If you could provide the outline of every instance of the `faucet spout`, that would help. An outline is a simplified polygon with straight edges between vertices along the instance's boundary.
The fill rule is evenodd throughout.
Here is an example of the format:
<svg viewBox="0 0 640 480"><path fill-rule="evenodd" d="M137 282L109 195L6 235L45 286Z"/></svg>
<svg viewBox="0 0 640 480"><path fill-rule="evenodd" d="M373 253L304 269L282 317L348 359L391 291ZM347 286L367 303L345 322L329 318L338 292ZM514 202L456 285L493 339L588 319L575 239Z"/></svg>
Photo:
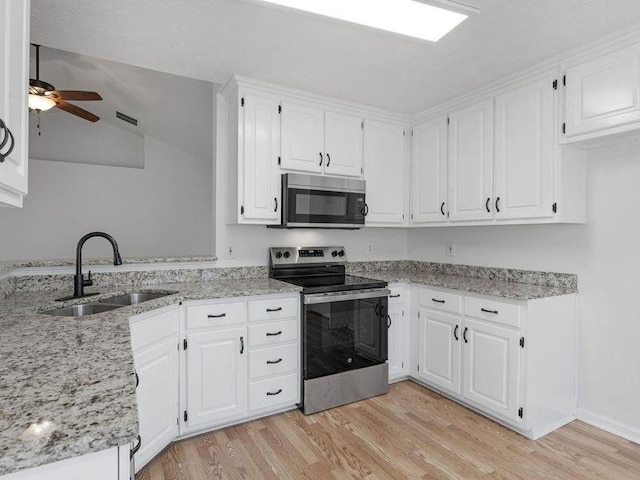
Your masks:
<svg viewBox="0 0 640 480"><path fill-rule="evenodd" d="M90 286L93 284L90 274L88 279L85 279L82 273L82 249L87 240L94 237L102 237L109 241L112 245L114 257L114 265L122 265L122 259L119 252L118 244L112 236L103 232L92 232L85 235L78 241L76 252L76 273L74 277L74 293L72 297L68 297L58 300L65 300L71 298L78 298L86 296L84 292L84 286Z"/></svg>

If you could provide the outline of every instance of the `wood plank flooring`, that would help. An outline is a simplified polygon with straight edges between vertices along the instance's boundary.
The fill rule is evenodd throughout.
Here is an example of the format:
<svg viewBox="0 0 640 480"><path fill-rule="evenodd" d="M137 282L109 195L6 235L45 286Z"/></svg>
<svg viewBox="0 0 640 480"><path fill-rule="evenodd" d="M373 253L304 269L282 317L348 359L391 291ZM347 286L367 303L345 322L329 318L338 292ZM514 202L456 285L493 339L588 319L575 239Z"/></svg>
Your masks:
<svg viewBox="0 0 640 480"><path fill-rule="evenodd" d="M272 479L315 480L487 479L622 480L640 479L640 446L577 421L537 441L531 441L419 385L407 381L391 386L389 394L309 416L296 410L213 432L176 443L160 454L136 476L136 480Z"/></svg>

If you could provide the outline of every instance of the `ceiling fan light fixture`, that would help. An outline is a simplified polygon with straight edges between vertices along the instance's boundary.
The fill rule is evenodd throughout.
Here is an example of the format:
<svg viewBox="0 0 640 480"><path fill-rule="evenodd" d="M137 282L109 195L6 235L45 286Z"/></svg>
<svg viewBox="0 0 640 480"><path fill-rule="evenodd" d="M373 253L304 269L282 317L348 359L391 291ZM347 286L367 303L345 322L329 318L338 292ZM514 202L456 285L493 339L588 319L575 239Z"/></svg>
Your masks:
<svg viewBox="0 0 640 480"><path fill-rule="evenodd" d="M56 102L52 99L48 97L41 95L29 94L28 105L30 109L38 111L45 111L49 110L55 106Z"/></svg>
<svg viewBox="0 0 640 480"><path fill-rule="evenodd" d="M265 2L285 7L296 9L378 29L388 31L429 41L436 42L468 17L468 15L424 3L422 0L278 0L261 0Z"/></svg>

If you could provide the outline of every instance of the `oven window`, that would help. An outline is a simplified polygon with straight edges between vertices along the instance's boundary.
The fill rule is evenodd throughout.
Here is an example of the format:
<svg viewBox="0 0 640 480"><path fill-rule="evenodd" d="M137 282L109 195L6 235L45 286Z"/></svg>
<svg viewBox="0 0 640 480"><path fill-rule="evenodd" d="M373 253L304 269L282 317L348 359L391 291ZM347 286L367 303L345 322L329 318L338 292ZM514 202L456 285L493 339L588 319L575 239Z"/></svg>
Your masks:
<svg viewBox="0 0 640 480"><path fill-rule="evenodd" d="M304 355L305 379L311 379L355 369L371 366L385 362L387 358L387 326L386 317L387 297L354 300L305 305L304 338Z"/></svg>

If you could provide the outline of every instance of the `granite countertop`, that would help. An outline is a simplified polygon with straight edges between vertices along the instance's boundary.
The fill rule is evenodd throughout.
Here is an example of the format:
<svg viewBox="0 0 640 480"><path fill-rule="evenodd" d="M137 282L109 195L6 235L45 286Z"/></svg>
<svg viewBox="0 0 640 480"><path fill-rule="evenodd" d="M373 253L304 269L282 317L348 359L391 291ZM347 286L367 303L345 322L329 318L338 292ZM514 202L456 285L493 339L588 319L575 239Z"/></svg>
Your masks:
<svg viewBox="0 0 640 480"><path fill-rule="evenodd" d="M123 265L177 263L200 263L213 262L217 261L217 257L213 256L178 256L174 257L127 257L123 258ZM24 268L74 266L76 265L76 259L59 259L55 260L32 260L8 261L0 262L0 272L12 269ZM82 266L105 265L113 265L113 257L103 258L83 259Z"/></svg>
<svg viewBox="0 0 640 480"><path fill-rule="evenodd" d="M550 297L578 293L577 285L569 283L559 283L555 285L545 285L493 279L476 278L460 275L450 275L432 272L419 272L407 270L390 270L381 272L369 271L362 271L350 272L350 275L365 277L386 281L390 283L413 283L428 286L444 288L523 301Z"/></svg>
<svg viewBox="0 0 640 480"><path fill-rule="evenodd" d="M60 303L54 300L70 292L39 292L17 293L0 301L0 475L126 444L136 438L138 430L133 360L130 341L129 320L130 316L188 300L208 299L298 292L300 287L266 278L258 278L181 284L159 285L138 290L169 291L177 293L137 305L79 318L48 316L38 312L80 303L87 303L131 290L114 288L110 292L88 298Z"/></svg>

